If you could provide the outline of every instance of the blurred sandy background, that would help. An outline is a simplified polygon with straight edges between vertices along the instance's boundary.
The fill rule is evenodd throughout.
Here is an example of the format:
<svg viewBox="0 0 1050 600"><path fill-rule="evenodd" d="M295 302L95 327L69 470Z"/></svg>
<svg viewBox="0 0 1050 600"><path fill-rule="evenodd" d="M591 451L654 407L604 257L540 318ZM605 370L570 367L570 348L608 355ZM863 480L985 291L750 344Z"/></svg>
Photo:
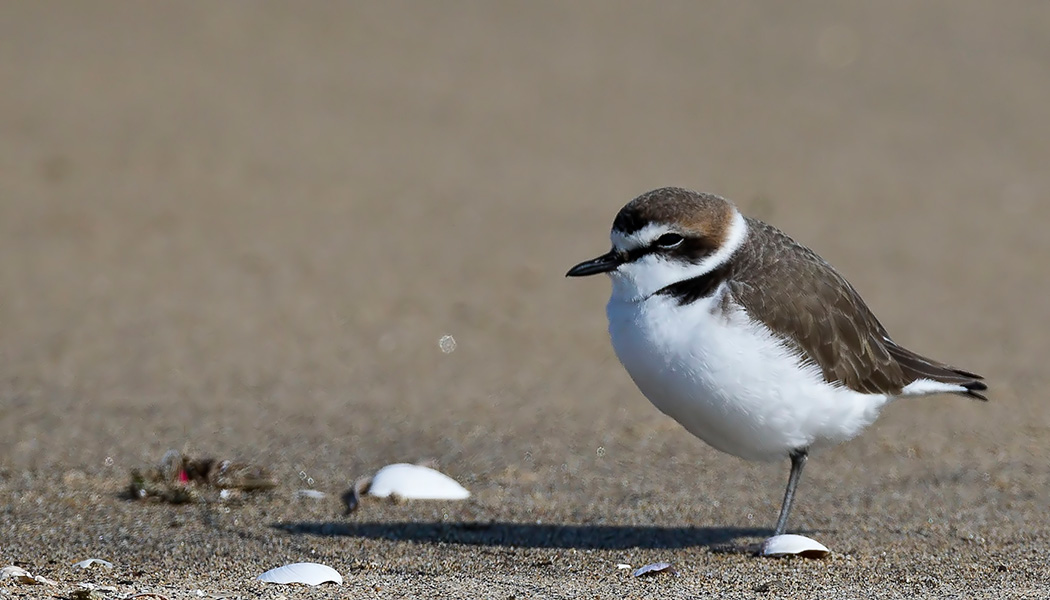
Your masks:
<svg viewBox="0 0 1050 600"><path fill-rule="evenodd" d="M958 593L1042 597L1047 580L1050 414L1046 399L1050 168L1050 4L974 2L637 3L521 2L192 3L6 2L0 14L0 564L18 563L72 585L71 561L98 555L119 565L99 579L181 598L195 590L249 595L562 597L947 595ZM667 184L720 193L819 251L851 279L899 342L989 377L991 403L942 397L897 403L859 440L813 457L791 523L836 551L825 561L763 561L734 550L768 535L778 509L788 464L747 464L705 447L647 404L615 360L605 332L606 281L562 279L568 266L608 250L608 228L618 207L639 193ZM282 484L273 497L233 507L145 505L119 498L130 469L155 462L168 449L264 463ZM388 463L432 459L475 492L467 503L369 504L345 519L335 498L353 479ZM347 586L316 591L264 588L250 579L266 568L300 560L326 562L347 576ZM679 575L636 581L614 565L672 561ZM291 498L299 486L334 494L313 504ZM454 353L438 348L444 334L456 338ZM32 591L0 583L14 597Z"/></svg>

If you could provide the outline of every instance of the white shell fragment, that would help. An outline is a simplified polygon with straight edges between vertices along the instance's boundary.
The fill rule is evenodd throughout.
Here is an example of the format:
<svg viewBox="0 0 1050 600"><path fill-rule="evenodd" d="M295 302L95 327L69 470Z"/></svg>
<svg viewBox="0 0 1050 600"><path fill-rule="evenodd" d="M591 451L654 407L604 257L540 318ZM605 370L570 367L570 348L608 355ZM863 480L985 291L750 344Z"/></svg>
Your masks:
<svg viewBox="0 0 1050 600"><path fill-rule="evenodd" d="M343 577L335 570L328 566L315 563L295 563L272 569L260 575L256 579L261 582L280 584L292 584L296 583L315 586L325 583L343 584Z"/></svg>
<svg viewBox="0 0 1050 600"><path fill-rule="evenodd" d="M635 570L632 574L635 577L639 577L656 574L668 570L671 566L671 564L667 562L659 562L646 565Z"/></svg>
<svg viewBox="0 0 1050 600"><path fill-rule="evenodd" d="M433 469L418 465L399 463L383 467L373 476L368 494L372 496L384 498L392 495L406 499L453 500L461 500L470 497L470 492L450 477Z"/></svg>
<svg viewBox="0 0 1050 600"><path fill-rule="evenodd" d="M109 569L113 568L113 563L102 559L94 558L88 558L88 559L78 562L73 565L74 568L87 569L93 565L97 565Z"/></svg>
<svg viewBox="0 0 1050 600"><path fill-rule="evenodd" d="M325 498L326 496L325 492L313 489L300 489L295 492L295 496L300 499L305 499L320 500Z"/></svg>
<svg viewBox="0 0 1050 600"><path fill-rule="evenodd" d="M793 534L786 534L768 538L762 545L761 554L768 557L799 556L806 558L823 558L829 554L830 550L819 542L804 536Z"/></svg>
<svg viewBox="0 0 1050 600"><path fill-rule="evenodd" d="M0 579L28 577L30 576L29 572L20 567L14 566L7 566L0 569Z"/></svg>
<svg viewBox="0 0 1050 600"><path fill-rule="evenodd" d="M28 572L20 567L14 566L7 566L0 569L0 580L12 577L17 577L21 576L28 575Z"/></svg>
<svg viewBox="0 0 1050 600"><path fill-rule="evenodd" d="M21 567L13 566L8 566L0 569L0 580L11 578L15 579L18 583L39 585L44 584L54 586L58 583L43 576L35 576Z"/></svg>
<svg viewBox="0 0 1050 600"><path fill-rule="evenodd" d="M448 354L452 353L456 348L457 343L453 336L449 335L443 335L439 340L439 347L443 353Z"/></svg>

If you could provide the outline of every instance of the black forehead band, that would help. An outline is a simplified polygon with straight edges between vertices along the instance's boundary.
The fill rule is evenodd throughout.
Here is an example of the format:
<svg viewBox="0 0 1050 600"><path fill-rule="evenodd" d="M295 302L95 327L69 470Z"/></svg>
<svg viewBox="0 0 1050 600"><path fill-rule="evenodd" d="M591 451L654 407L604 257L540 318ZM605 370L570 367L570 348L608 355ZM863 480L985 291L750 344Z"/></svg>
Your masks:
<svg viewBox="0 0 1050 600"><path fill-rule="evenodd" d="M618 231L626 235L630 235L642 229L648 222L647 218L643 218L639 211L635 210L625 209L619 212L616 217L613 224L613 230Z"/></svg>

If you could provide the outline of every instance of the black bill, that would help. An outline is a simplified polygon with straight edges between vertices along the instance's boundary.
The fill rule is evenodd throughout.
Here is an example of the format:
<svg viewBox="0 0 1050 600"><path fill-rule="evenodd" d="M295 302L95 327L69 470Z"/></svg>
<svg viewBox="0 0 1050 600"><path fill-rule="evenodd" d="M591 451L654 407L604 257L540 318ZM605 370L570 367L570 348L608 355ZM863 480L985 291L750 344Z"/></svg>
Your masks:
<svg viewBox="0 0 1050 600"><path fill-rule="evenodd" d="M611 250L609 253L581 263L575 266L568 271L566 277L577 277L588 276L612 271L616 269L624 262L622 256L618 253Z"/></svg>

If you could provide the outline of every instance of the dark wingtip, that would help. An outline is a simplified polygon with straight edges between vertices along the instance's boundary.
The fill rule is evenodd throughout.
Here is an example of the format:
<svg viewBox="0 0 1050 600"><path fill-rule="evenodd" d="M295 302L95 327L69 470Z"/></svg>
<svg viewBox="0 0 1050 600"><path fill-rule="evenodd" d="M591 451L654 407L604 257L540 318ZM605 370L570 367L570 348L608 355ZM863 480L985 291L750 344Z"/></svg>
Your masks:
<svg viewBox="0 0 1050 600"><path fill-rule="evenodd" d="M962 385L967 389L966 394L969 396L982 401L988 401L987 397L979 392L985 391L989 388L984 382L979 380L981 376L967 373L967 375L978 379Z"/></svg>
<svg viewBox="0 0 1050 600"><path fill-rule="evenodd" d="M975 373L955 368L951 368L952 371L961 376L970 378L979 381L984 379L984 377Z"/></svg>
<svg viewBox="0 0 1050 600"><path fill-rule="evenodd" d="M980 393L988 389L981 375L928 359L887 340L887 349L912 381L923 378L963 388L964 389L954 393L987 402L987 397Z"/></svg>

